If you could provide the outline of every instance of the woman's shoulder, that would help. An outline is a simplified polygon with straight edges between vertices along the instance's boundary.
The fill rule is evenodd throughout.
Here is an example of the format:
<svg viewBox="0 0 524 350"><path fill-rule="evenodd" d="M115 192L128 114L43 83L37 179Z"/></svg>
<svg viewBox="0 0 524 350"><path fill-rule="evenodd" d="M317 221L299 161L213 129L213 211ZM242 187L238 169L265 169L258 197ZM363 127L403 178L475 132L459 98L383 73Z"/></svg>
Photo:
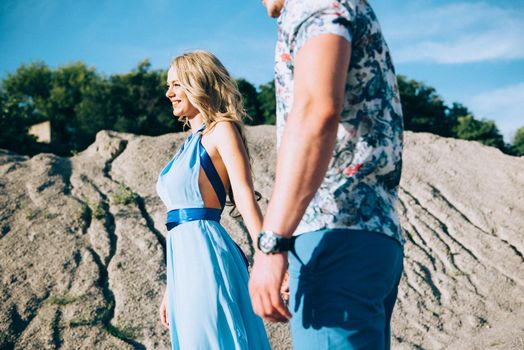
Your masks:
<svg viewBox="0 0 524 350"><path fill-rule="evenodd" d="M231 121L217 121L219 122L215 122L211 129L210 129L208 133L211 138L222 139L233 136L238 134L238 126L235 122Z"/></svg>
<svg viewBox="0 0 524 350"><path fill-rule="evenodd" d="M242 137L239 128L238 124L232 121L221 121L214 123L208 132L204 136L207 140L208 145L219 150L229 150L237 148L242 142Z"/></svg>

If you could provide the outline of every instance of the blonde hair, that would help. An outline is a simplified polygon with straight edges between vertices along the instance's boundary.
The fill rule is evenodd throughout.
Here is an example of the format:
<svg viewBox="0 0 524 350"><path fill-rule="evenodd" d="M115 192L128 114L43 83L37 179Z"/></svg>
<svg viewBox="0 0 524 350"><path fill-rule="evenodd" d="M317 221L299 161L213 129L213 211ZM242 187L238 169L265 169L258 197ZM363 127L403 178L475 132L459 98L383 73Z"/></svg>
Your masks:
<svg viewBox="0 0 524 350"><path fill-rule="evenodd" d="M244 130L242 120L245 118L249 118L243 106L242 96L236 83L219 59L211 53L203 50L197 50L191 52L185 53L173 59L170 66L176 69L178 79L182 87L185 91L191 104L199 111L205 124L205 131L211 130L218 122L223 121L233 122L237 127L243 140L245 141ZM186 117L180 115L179 120L188 126L188 121Z"/></svg>
<svg viewBox="0 0 524 350"><path fill-rule="evenodd" d="M191 104L199 111L203 119L205 126L204 132L211 130L218 122L227 121L234 123L242 139L249 161L250 166L251 160L245 135L244 126L242 120L249 117L244 109L242 96L235 81L224 66L217 57L208 51L200 50L195 50L176 57L171 61L170 67L176 69L178 79L181 86L185 91ZM186 117L180 115L179 119L185 126L189 124ZM229 196L234 204L231 188Z"/></svg>

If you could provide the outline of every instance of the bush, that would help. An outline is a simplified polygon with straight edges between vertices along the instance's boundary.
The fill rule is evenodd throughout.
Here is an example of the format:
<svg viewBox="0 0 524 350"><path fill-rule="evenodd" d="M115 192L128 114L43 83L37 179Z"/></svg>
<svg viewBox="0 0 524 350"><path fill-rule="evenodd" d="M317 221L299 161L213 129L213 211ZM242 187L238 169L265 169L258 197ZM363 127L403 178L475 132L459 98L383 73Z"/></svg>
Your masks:
<svg viewBox="0 0 524 350"><path fill-rule="evenodd" d="M113 194L112 198L115 203L121 205L127 205L135 202L138 196L128 187L124 184L120 183L117 189Z"/></svg>

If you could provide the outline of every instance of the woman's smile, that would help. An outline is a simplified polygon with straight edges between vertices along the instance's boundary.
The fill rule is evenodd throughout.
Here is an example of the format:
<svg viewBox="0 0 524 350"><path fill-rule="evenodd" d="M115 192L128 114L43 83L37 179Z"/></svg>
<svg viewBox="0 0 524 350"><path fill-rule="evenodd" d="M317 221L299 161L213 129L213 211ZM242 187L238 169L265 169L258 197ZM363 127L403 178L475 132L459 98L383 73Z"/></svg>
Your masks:
<svg viewBox="0 0 524 350"><path fill-rule="evenodd" d="M173 113L176 116L192 117L198 114L198 110L191 104L187 95L178 78L176 70L172 66L168 72L167 87L166 96L170 101L172 105Z"/></svg>

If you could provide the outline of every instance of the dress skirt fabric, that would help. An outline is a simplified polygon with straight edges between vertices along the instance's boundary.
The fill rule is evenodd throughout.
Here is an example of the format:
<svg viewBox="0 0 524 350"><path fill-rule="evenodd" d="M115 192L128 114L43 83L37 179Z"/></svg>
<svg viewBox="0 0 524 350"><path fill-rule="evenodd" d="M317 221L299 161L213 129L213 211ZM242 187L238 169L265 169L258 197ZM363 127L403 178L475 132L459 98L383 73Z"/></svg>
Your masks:
<svg viewBox="0 0 524 350"><path fill-rule="evenodd" d="M270 349L262 321L253 312L247 287L248 275L244 260L237 247L222 226L214 221L200 220L186 223L169 230L167 244L168 313L173 349Z"/></svg>

